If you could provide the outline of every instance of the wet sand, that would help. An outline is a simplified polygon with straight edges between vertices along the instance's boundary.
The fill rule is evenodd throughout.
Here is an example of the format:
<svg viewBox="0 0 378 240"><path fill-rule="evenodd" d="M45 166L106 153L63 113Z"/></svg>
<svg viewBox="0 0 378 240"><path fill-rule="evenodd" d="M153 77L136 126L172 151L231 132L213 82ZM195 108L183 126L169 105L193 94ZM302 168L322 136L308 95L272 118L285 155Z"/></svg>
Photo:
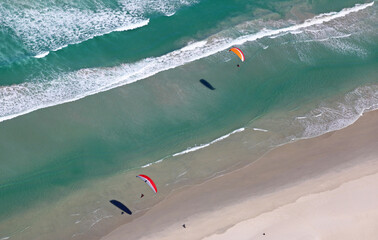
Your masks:
<svg viewBox="0 0 378 240"><path fill-rule="evenodd" d="M373 239L378 233L378 214L375 203L378 202L378 110L364 114L357 122L347 128L310 139L302 140L276 148L257 161L243 168L194 186L188 186L174 191L161 202L153 207L140 217L118 228L103 238L103 240L124 239L205 239L209 240L228 239L232 236L241 239L338 239ZM186 228L181 227L184 223Z"/></svg>

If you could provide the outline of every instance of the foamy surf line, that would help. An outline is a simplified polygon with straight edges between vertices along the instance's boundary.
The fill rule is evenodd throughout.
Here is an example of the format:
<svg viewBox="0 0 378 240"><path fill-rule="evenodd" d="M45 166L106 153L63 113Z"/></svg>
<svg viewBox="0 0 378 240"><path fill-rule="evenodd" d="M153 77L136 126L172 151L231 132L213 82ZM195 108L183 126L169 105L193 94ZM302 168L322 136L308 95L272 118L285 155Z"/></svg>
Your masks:
<svg viewBox="0 0 378 240"><path fill-rule="evenodd" d="M193 147L187 149L181 152L176 153L159 160L155 162L146 164L147 165L144 165L140 168L145 168L154 164L162 162L163 160L168 158L182 155L199 150L207 147L215 143L223 140L227 138L236 133L242 132L246 129L244 128L240 128L235 130L230 133L220 137L208 143Z"/></svg>
<svg viewBox="0 0 378 240"><path fill-rule="evenodd" d="M43 52L38 54L33 57L35 58L42 58L46 56L51 52L47 51L45 52Z"/></svg>
<svg viewBox="0 0 378 240"><path fill-rule="evenodd" d="M245 130L245 128L241 128L236 130L235 130L232 132L214 140L209 143L205 144L201 144L201 145L189 148L188 149L178 153L172 155L173 157L186 154L192 152L196 151L203 148L207 147L215 143L225 139L232 135L236 133L241 132Z"/></svg>
<svg viewBox="0 0 378 240"><path fill-rule="evenodd" d="M344 98L345 102L338 102L337 107L333 108L328 106L322 106L311 111L307 115L309 116L296 117L295 119L299 121L303 126L307 126L302 137L297 138L293 138L289 141L286 141L280 144L276 145L276 147L281 146L291 141L315 137L326 133L344 128L352 124L366 112L373 111L378 109L378 85L374 85L372 86L368 86L360 87L346 94ZM164 160L173 156L177 156L196 151L209 146L214 143L225 139L235 133L244 131L246 128L241 128L234 131L208 143L193 147L178 153L167 156L159 160L142 166L141 168L145 168L163 161ZM347 112L353 112L353 114L346 117L348 119L341 119L337 116L345 115L345 111L347 108ZM268 130L260 128L252 128L254 131L269 132ZM306 121L311 118L317 122L306 123L302 121ZM324 119L316 119L324 116L327 120L331 120L324 124ZM352 102L348 102L350 98ZM367 99L366 96L370 96Z"/></svg>
<svg viewBox="0 0 378 240"><path fill-rule="evenodd" d="M321 105L301 118L295 118L304 128L303 136L300 139L312 138L329 132L342 129L356 122L365 112L373 111L378 109L378 85L367 86L359 87L345 95L342 100L337 101L332 107L325 105Z"/></svg>
<svg viewBox="0 0 378 240"><path fill-rule="evenodd" d="M87 96L92 95L134 82L151 76L163 71L171 69L209 56L225 50L235 45L239 45L262 38L293 31L298 32L297 30L331 21L335 19L343 17L351 13L360 11L374 5L374 2L358 5L352 8L347 8L335 13L322 14L306 21L300 24L280 29L272 30L264 29L257 33L244 36L234 39L213 39L210 43L206 40L193 43L181 49L172 52L157 58L149 58L133 64L123 64L117 67L111 68L83 69L60 77L56 80L46 82L40 81L37 83L26 83L0 88L0 113L4 114L0 118L0 122L29 113L36 110L78 100Z"/></svg>
<svg viewBox="0 0 378 240"><path fill-rule="evenodd" d="M259 128L253 128L254 132L255 131L268 132L268 130Z"/></svg>
<svg viewBox="0 0 378 240"><path fill-rule="evenodd" d="M136 23L125 26L122 26L112 30L105 32L96 34L89 38L85 39L81 41L74 42L67 44L64 45L52 50L48 51L42 52L34 56L34 58L42 58L48 55L51 51L55 52L67 47L71 45L79 44L83 42L87 41L96 37L103 36L114 32L118 32L127 31L143 27L148 25L150 20L149 19Z"/></svg>
<svg viewBox="0 0 378 240"><path fill-rule="evenodd" d="M62 4L58 1L48 5L35 3L32 7L25 7L30 4L17 1L0 1L0 13L2 26L11 29L12 34L16 35L19 41L23 44L30 54L30 57L42 58L53 52L71 45L78 44L99 36L105 35L113 32L130 30L144 26L148 24L151 14L156 14L168 16L174 15L176 11L185 6L196 4L198 0L171 0L167 1L145 0L141 1L139 0L117 1L116 6L110 7L100 1L87 1L84 6L77 1L73 3Z"/></svg>

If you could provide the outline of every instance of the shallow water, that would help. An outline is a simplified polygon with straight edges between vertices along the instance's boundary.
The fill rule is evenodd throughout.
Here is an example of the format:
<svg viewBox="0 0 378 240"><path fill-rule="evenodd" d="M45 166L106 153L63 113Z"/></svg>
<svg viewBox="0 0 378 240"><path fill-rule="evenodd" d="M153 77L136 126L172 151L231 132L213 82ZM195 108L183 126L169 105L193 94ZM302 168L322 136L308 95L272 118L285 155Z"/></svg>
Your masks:
<svg viewBox="0 0 378 240"><path fill-rule="evenodd" d="M6 44L0 50L0 138L0 238L21 239L69 239L96 239L128 219L108 201L114 199L120 201L136 213L163 199L173 189L188 184L194 184L229 170L252 162L271 148L297 139L311 137L347 126L356 120L363 111L376 108L378 103L377 72L378 67L376 14L377 4L354 5L364 1L332 1L331 5L318 0L307 4L297 1L225 1L221 3L210 1L152 1L142 4L138 2L66 2L62 5L52 2L29 5L16 2L4 2L0 4L0 16L10 15L1 19L0 37ZM154 178L158 184L159 194L154 195L134 176L143 172ZM78 15L79 21L51 22L48 17L53 13L68 17L72 14ZM235 45L242 48L247 60L242 63L226 50ZM149 22L133 30L116 31L131 26L128 18ZM203 78L216 89L211 90L200 82ZM109 21L98 25L96 17L105 18ZM146 195L141 202L139 198L141 192ZM34 25L43 20L43 27ZM109 19L107 13L117 17Z"/></svg>

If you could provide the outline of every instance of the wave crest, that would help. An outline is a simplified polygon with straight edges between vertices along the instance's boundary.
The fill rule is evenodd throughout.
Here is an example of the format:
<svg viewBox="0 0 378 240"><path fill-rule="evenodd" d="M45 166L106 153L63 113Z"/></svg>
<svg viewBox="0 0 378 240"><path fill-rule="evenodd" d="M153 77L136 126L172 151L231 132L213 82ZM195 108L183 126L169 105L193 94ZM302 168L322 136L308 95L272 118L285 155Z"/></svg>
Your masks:
<svg viewBox="0 0 378 240"><path fill-rule="evenodd" d="M236 45L240 45L249 42L287 32L295 31L297 33L299 29L304 29L322 24L364 9L373 5L374 2L366 4L357 5L353 8L345 9L337 13L323 14L299 24L284 28L272 30L264 29L257 33L241 36L234 39L225 37L213 37L205 41L195 42L183 48L155 58L148 58L133 64L123 64L119 66L110 68L103 68L83 69L76 72L60 74L52 80L37 79L33 82L10 86L0 88L0 122L9 119L43 108L77 100L81 98L101 92L146 78L160 72L212 55Z"/></svg>

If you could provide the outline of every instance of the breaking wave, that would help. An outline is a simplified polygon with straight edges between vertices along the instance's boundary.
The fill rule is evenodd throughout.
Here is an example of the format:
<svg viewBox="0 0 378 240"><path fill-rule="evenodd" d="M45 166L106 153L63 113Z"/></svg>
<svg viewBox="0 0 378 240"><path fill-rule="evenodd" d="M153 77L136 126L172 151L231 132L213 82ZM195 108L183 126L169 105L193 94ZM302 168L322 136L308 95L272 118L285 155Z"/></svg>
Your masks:
<svg viewBox="0 0 378 240"><path fill-rule="evenodd" d="M226 37L213 37L203 41L192 43L185 47L162 56L153 58L148 58L138 62L130 64L123 64L119 66L110 68L102 68L82 69L78 71L59 75L52 80L38 79L33 82L29 82L0 88L0 122L6 120L43 108L77 100L81 98L134 82L146 78L162 71L170 69L217 53L235 45L239 45L267 37L294 32L295 36L301 35L300 30L322 26L314 37L318 37L324 26L322 24L326 23L373 6L374 2L358 5L352 8L347 8L337 12L322 14L306 21L302 23L283 28L270 30L265 28L259 32L238 37L234 39Z"/></svg>
<svg viewBox="0 0 378 240"><path fill-rule="evenodd" d="M344 128L352 124L367 111L378 110L378 85L373 85L371 86L365 86L357 88L353 91L348 93L340 100L332 104L323 104L311 111L303 118L297 118L296 120L304 129L302 138L309 138L321 135L322 134Z"/></svg>
<svg viewBox="0 0 378 240"><path fill-rule="evenodd" d="M189 5L195 3L195 1L185 0L181 0L162 2L158 2L151 0L144 1L138 0L126 0L117 2L118 8L112 8L99 1L92 2L92 6L77 6L73 3L59 4L62 6L56 6L56 2L48 4L48 1L41 3L35 2L30 3L18 4L12 1L2 1L0 4L0 26L9 28L26 47L37 59L45 56L51 51L56 51L72 44L76 44L90 39L116 31L125 31L137 28L142 27L148 24L150 14L158 13L170 16L174 14L177 9L184 5Z"/></svg>

